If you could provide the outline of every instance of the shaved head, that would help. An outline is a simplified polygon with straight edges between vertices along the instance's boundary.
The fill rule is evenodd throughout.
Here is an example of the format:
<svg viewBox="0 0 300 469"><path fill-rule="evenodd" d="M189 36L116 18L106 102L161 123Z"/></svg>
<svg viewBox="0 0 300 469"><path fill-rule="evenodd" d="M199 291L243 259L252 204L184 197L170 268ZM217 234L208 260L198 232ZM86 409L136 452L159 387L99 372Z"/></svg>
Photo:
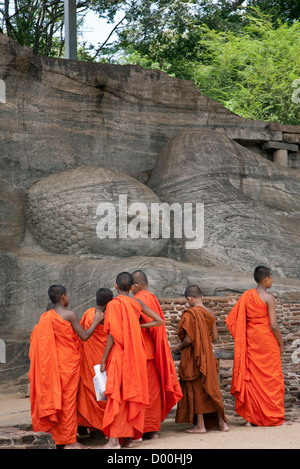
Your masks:
<svg viewBox="0 0 300 469"><path fill-rule="evenodd" d="M117 275L116 282L117 285L120 290L126 292L130 290L134 282L133 281L133 275L128 272L122 272Z"/></svg>
<svg viewBox="0 0 300 469"><path fill-rule="evenodd" d="M185 291L185 295L183 295L187 298L189 297L196 298L200 298L203 296L201 291L199 287L196 285L191 285L187 287Z"/></svg>
<svg viewBox="0 0 300 469"><path fill-rule="evenodd" d="M58 303L61 299L63 295L66 295L66 289L63 285L57 284L53 284L55 285L51 285L48 290L48 295L50 300L54 305Z"/></svg>
<svg viewBox="0 0 300 469"><path fill-rule="evenodd" d="M110 301L113 299L113 294L111 290L107 288L101 288L97 290L96 295L96 300L97 306L101 306L105 305Z"/></svg>
<svg viewBox="0 0 300 469"><path fill-rule="evenodd" d="M137 270L132 273L132 274L134 281L135 284L141 284L147 286L148 286L148 280L146 274L141 270Z"/></svg>
<svg viewBox="0 0 300 469"><path fill-rule="evenodd" d="M267 276L269 278L272 274L272 272L270 268L265 266L257 266L254 271L254 278L257 283L258 283L262 282Z"/></svg>

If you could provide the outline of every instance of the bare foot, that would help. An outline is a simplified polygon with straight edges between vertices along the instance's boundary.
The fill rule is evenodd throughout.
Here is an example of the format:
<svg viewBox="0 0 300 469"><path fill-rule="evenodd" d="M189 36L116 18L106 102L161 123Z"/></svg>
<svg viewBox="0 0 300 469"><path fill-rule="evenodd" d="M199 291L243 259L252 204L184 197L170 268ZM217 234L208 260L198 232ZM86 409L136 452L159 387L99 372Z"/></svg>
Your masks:
<svg viewBox="0 0 300 469"><path fill-rule="evenodd" d="M158 438L157 432L153 431L155 432L148 432L144 434L143 433L143 438L146 439L151 439Z"/></svg>
<svg viewBox="0 0 300 469"><path fill-rule="evenodd" d="M245 426L246 427L252 427L252 424L250 422L246 421Z"/></svg>
<svg viewBox="0 0 300 469"><path fill-rule="evenodd" d="M224 432L228 432L229 430L228 426L225 421L221 420L223 421L219 422L219 430Z"/></svg>
<svg viewBox="0 0 300 469"><path fill-rule="evenodd" d="M123 448L129 448L133 447L133 443L132 438L127 437L123 439L125 440L124 441L122 445L120 446Z"/></svg>
<svg viewBox="0 0 300 469"><path fill-rule="evenodd" d="M80 444L82 443L76 442L75 443L66 445L65 444L64 449L90 449L90 447Z"/></svg>
<svg viewBox="0 0 300 469"><path fill-rule="evenodd" d="M108 443L103 446L99 448L101 449L121 449L121 446L119 445L112 445L109 443Z"/></svg>
<svg viewBox="0 0 300 469"><path fill-rule="evenodd" d="M205 427L199 427L195 426L189 429L185 430L186 433L206 433L206 431Z"/></svg>
<svg viewBox="0 0 300 469"><path fill-rule="evenodd" d="M120 449L121 447L119 443L119 442L118 438L110 438L108 442L103 446L99 449Z"/></svg>

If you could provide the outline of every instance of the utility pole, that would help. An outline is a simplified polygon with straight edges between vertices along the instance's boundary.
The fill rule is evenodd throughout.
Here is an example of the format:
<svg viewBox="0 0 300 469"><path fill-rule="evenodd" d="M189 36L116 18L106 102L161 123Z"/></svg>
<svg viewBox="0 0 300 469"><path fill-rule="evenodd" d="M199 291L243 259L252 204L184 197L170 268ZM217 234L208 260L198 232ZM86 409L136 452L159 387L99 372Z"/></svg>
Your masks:
<svg viewBox="0 0 300 469"><path fill-rule="evenodd" d="M65 28L65 59L77 60L77 29L76 6L76 0L64 0L64 12L65 18L64 16Z"/></svg>

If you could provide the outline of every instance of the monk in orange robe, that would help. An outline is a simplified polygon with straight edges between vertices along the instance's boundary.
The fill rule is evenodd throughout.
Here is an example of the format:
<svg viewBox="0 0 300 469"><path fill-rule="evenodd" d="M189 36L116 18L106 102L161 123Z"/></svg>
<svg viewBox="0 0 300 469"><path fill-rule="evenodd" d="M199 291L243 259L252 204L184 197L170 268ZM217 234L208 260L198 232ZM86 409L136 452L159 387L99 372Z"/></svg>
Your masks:
<svg viewBox="0 0 300 469"><path fill-rule="evenodd" d="M106 405L106 401L97 401L93 381L95 374L94 366L101 363L102 358L106 345L108 333L104 331L104 316L102 321L98 326L90 339L82 344L81 352L80 371L80 379L77 398L78 420L78 425L84 427L88 427L91 431L102 430L103 426L103 418ZM113 299L113 294L111 290L107 288L99 288L96 293L96 307L90 308L84 313L80 322L82 326L86 331L92 324L96 313L105 313L108 302Z"/></svg>
<svg viewBox="0 0 300 469"><path fill-rule="evenodd" d="M231 392L235 399L235 411L246 420L246 426L256 425L261 426L276 426L284 423L284 383L281 362L281 354L283 345L280 331L277 321L275 309L275 301L273 295L266 291L272 286L272 272L268 267L258 266L254 272L254 277L257 284L257 288L246 291L239 300L227 317L226 322L228 328L235 341L234 350L234 359Z"/></svg>
<svg viewBox="0 0 300 469"><path fill-rule="evenodd" d="M182 351L179 372L181 386L183 394L183 398L178 402L175 423L182 423L187 422L193 424L196 420L196 425L185 431L191 433L205 433L208 428L212 428L218 425L221 431L228 431L228 427L218 381L217 368L217 361L213 354L212 341L217 341L217 331L214 316L205 308L201 291L197 285L190 285L185 292L185 296L190 307L184 311L178 324L178 335L182 342L172 350L175 353Z"/></svg>
<svg viewBox="0 0 300 469"><path fill-rule="evenodd" d="M52 285L48 291L50 299L54 304L54 308L42 314L38 324L34 327L30 340L30 348L29 352L30 364L29 376L32 425L34 431L50 432L57 446L62 446L66 449L79 448L84 447L77 442L77 405L76 400L79 381L81 340L85 341L91 336L105 315L97 313L88 331L83 329L75 313L66 309L68 305L68 295L64 286L60 285Z"/></svg>
<svg viewBox="0 0 300 469"><path fill-rule="evenodd" d="M130 297L129 293L133 283L133 276L127 272L122 272L117 276L115 287L119 294L107 306L104 325L105 331L109 334L106 347L101 364L101 371L107 370L106 397L108 398L103 421L103 431L109 438L108 443L101 448L107 449L120 448L119 439L124 439L123 446L132 446L132 439L139 439L143 435L145 410L149 402L146 360L146 350L142 336L141 328L159 326L164 324L163 320L153 311L140 301ZM139 322L142 311L154 320L143 325Z"/></svg>
<svg viewBox="0 0 300 469"><path fill-rule="evenodd" d="M144 432L143 438L152 438L156 436L161 427L161 422L163 422L171 410L177 403L182 398L182 394L170 348L167 337L166 328L165 326L153 328L142 329L147 352L147 371L149 387L149 404L146 409L145 415ZM164 320L164 316L158 300L154 294L149 291L147 275L142 271L138 270L132 273L134 282L132 289L135 298L140 300L159 315ZM141 315L141 323L149 322L151 319L142 312Z"/></svg>

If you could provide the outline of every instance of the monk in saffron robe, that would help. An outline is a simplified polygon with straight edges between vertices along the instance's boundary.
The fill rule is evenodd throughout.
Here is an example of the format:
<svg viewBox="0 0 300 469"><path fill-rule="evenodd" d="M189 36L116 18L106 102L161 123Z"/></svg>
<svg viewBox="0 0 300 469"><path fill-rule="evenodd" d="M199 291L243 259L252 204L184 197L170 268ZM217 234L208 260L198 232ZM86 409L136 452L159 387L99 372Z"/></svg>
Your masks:
<svg viewBox="0 0 300 469"><path fill-rule="evenodd" d="M185 296L190 307L184 311L178 324L178 335L182 342L172 350L175 353L182 351L179 372L181 386L183 394L183 398L178 402L175 423L181 423L188 422L192 424L197 423L190 429L185 431L189 433L205 433L207 428L212 428L218 425L221 431L228 431L228 427L218 381L217 368L217 361L213 354L212 341L217 341L217 331L214 317L205 307L202 300L203 297L201 291L197 285L190 285L185 292Z"/></svg>
<svg viewBox="0 0 300 469"><path fill-rule="evenodd" d="M156 436L161 427L161 422L163 422L171 410L182 397L182 394L170 348L167 337L166 328L164 326L154 328L142 329L147 352L147 371L149 387L149 404L146 409L145 415L144 432L143 438L152 438ZM164 316L158 300L154 294L149 291L147 277L143 271L138 270L132 273L134 282L132 289L135 298L140 300L159 315L164 320ZM149 322L151 319L142 312L141 315L141 323Z"/></svg>
<svg viewBox="0 0 300 469"><path fill-rule="evenodd" d="M106 347L101 364L101 371L107 370L106 395L108 399L103 420L103 431L109 438L108 443L102 447L105 449L120 448L119 439L124 439L123 446L132 446L132 439L139 439L143 435L145 410L149 402L146 360L146 350L142 336L141 328L159 326L164 324L162 318L140 301L130 297L129 293L133 283L133 276L127 272L122 272L117 276L115 286L119 295L109 303L106 310L104 327L105 331L109 334ZM139 320L142 311L154 320L144 324L140 324Z"/></svg>
<svg viewBox="0 0 300 469"><path fill-rule="evenodd" d="M94 366L101 363L102 357L105 349L108 334L104 330L104 316L102 321L97 327L90 339L82 344L81 352L80 371L80 379L77 398L78 420L78 425L84 427L88 427L91 431L102 430L103 426L103 418L106 405L106 401L97 401L93 381L95 375ZM90 308L84 313L80 322L82 326L85 330L89 328L93 322L96 313L105 313L108 302L113 299L113 294L111 290L107 288L99 288L96 293L96 307Z"/></svg>
<svg viewBox="0 0 300 469"><path fill-rule="evenodd" d="M75 313L66 309L68 305L68 295L64 286L60 285L52 285L48 291L50 299L54 304L54 308L42 314L38 323L31 334L29 355L31 363L29 373L32 425L34 431L50 432L57 446L62 446L66 449L84 448L77 441L77 401L76 403L80 369L80 353L81 341L87 341L103 318L101 314L97 313L92 324L88 330L83 329Z"/></svg>
<svg viewBox="0 0 300 469"><path fill-rule="evenodd" d="M257 288L246 291L239 300L227 317L226 322L228 328L235 341L234 350L234 360L231 393L235 398L235 411L246 420L246 426L256 425L261 426L276 426L284 423L284 383L281 363L282 341L280 330L277 322L274 297L266 290L272 286L272 272L268 267L258 266L254 272L254 277L257 284Z"/></svg>

